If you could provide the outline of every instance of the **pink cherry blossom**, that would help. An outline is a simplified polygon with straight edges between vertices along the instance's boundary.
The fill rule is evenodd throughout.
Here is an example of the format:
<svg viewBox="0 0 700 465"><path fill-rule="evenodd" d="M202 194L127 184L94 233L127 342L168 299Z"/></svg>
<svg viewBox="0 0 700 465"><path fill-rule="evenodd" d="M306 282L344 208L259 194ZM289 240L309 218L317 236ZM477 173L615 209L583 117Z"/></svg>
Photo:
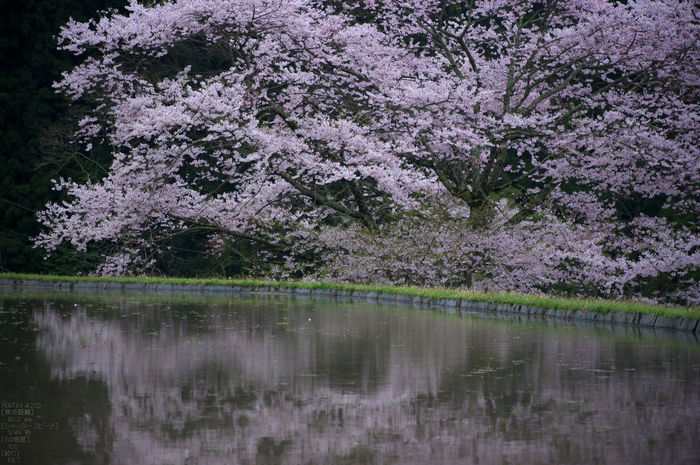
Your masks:
<svg viewBox="0 0 700 465"><path fill-rule="evenodd" d="M83 184L59 181L71 200L49 205L39 216L46 229L36 242L50 251L66 240L83 250L97 245L109 255L98 273L129 273L147 270L176 237L190 232L210 236L213 254L224 253L226 241L243 240L261 245L267 263L259 273L301 273L308 279L460 286L484 289L637 298L698 305L700 242L697 220L700 213L700 12L696 2L671 0L509 2L504 0L363 2L376 19L365 25L348 11L335 13L313 0L177 0L147 7L132 0L126 15L112 13L93 23L68 22L59 35L61 47L87 58L55 85L66 96L96 109L76 127L76 141L88 150L99 142L113 147L113 162L106 177Z"/></svg>

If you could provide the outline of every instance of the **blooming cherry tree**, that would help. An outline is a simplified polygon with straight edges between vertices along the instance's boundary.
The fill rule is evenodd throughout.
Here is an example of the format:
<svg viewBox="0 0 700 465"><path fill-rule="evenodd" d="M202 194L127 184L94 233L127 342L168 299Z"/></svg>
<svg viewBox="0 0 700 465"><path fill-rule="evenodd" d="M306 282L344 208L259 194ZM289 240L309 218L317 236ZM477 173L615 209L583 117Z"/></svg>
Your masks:
<svg viewBox="0 0 700 465"><path fill-rule="evenodd" d="M97 244L113 250L98 273L125 273L146 269L180 234L209 234L213 253L229 240L248 240L287 260L286 267L315 279L398 282L663 299L697 304L700 257L697 218L700 213L699 7L688 1L629 1L625 4L594 0L519 2L492 0L461 2L442 1L364 2L362 10L373 22L356 18L349 2L336 10L312 0L180 0L147 7L133 1L125 15L113 13L94 23L69 22L60 33L61 47L87 58L55 85L66 95L95 109L77 127L76 141L89 151L95 144L108 144L115 152L108 176L82 184L59 180L56 188L68 190L69 202L49 205L39 217L48 228L36 242L50 250L66 240L83 250Z"/></svg>

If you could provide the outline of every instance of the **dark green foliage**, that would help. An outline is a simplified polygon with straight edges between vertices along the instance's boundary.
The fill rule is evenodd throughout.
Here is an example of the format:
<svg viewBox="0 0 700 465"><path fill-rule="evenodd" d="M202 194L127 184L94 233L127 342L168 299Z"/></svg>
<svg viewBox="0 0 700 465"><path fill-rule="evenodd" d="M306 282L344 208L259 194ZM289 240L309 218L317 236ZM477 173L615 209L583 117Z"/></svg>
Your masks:
<svg viewBox="0 0 700 465"><path fill-rule="evenodd" d="M75 150L69 152L73 157L66 157L66 147L61 148L63 156L58 157L56 151L60 137L70 134L62 121L75 118L68 113L66 100L54 91L51 84L60 78L61 72L74 66L78 59L67 53L58 51L55 37L64 23L71 17L82 21L99 16L100 11L122 8L127 0L0 0L0 258L2 269L16 272L57 272L71 274L93 266L88 257L77 256L69 247L63 247L48 261L42 260L43 252L33 248L30 238L38 234L41 229L34 214L50 200L55 201L60 198L59 193L52 191L52 180L61 176L83 181L90 172L97 175L95 163L78 163ZM46 155L47 144L54 153ZM106 151L102 150L96 155L103 158Z"/></svg>

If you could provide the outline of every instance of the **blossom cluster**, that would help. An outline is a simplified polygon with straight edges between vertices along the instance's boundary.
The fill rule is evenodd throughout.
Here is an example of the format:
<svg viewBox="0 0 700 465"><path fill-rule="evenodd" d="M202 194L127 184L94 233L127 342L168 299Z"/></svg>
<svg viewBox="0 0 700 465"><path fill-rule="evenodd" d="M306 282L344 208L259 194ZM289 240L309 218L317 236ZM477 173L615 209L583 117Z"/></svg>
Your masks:
<svg viewBox="0 0 700 465"><path fill-rule="evenodd" d="M227 240L257 243L280 269L304 274L307 279L445 285L615 297L619 296L698 304L700 185L700 14L696 2L671 0L509 2L504 0L365 2L364 9L374 22L361 21L351 9L335 11L314 0L176 0L145 6L133 0L125 14L109 13L98 22L68 22L59 37L62 48L87 57L55 86L61 93L94 109L76 128L76 140L87 152L100 143L113 148L113 162L106 177L85 183L58 181L70 200L48 206L39 218L47 228L36 243L50 250L67 240L81 250L101 244L115 253L98 272L129 273L152 267L173 239L187 233L210 236L213 254L225 251Z"/></svg>

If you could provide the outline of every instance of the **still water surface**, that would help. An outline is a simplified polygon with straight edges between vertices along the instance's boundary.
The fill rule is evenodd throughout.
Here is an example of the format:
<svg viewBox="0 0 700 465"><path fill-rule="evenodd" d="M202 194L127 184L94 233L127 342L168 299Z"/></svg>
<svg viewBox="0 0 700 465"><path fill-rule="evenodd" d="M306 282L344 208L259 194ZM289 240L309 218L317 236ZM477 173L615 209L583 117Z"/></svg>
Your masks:
<svg viewBox="0 0 700 465"><path fill-rule="evenodd" d="M583 327L542 322L511 322L366 303L328 302L272 297L154 296L0 293L0 399L5 407L30 406L32 411L3 410L1 437L20 437L18 444L0 443L1 463L57 464L182 465L217 464L579 464L700 463L700 345L692 334L641 332L631 328Z"/></svg>

